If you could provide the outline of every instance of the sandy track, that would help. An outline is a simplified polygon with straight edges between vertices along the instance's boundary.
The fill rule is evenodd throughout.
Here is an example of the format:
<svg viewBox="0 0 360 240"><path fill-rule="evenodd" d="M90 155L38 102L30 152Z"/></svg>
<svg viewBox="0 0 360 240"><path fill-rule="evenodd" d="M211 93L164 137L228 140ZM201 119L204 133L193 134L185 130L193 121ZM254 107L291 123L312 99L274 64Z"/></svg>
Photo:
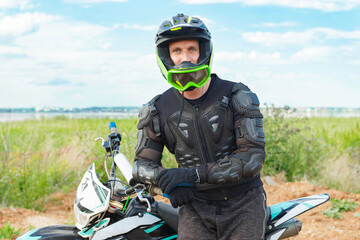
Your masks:
<svg viewBox="0 0 360 240"><path fill-rule="evenodd" d="M343 219L331 219L320 213L326 210L331 204L327 203L297 217L299 219L303 221L303 228L299 235L289 239L303 240L308 239L321 240L325 239L340 240L351 240L360 239L360 219L354 215L355 211L360 213L360 194L352 194L313 185L307 182L284 182L276 179L274 185L264 184L268 199L268 205L272 205L281 202L316 194L327 193L333 198L342 199L349 199L359 205L353 212L343 213ZM72 209L75 194L75 190L67 195L61 193L57 193L51 196L51 199L47 205L45 211L41 213L33 210L18 208L6 208L0 209L0 226L8 222L17 229L22 227L22 232L28 231L30 225L36 227L40 227L57 224L69 224L74 221ZM161 197L157 197L158 200L166 201L168 200ZM57 204L52 203L57 201Z"/></svg>

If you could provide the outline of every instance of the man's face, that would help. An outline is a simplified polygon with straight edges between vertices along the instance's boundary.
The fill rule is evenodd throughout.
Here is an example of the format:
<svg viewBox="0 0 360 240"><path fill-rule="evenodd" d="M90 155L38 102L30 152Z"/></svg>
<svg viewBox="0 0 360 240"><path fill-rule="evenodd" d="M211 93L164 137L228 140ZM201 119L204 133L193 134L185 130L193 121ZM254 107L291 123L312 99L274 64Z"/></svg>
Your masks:
<svg viewBox="0 0 360 240"><path fill-rule="evenodd" d="M189 39L185 40L182 40L169 43L169 48L170 56L175 66L181 63L182 62L186 61L190 62L194 64L197 64L200 53L199 49L199 45L197 40Z"/></svg>

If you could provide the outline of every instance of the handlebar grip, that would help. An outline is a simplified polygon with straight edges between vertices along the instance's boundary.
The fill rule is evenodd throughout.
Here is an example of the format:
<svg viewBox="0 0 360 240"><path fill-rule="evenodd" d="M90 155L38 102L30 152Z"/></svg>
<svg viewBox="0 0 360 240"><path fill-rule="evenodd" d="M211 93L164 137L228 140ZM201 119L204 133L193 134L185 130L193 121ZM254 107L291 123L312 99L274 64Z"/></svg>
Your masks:
<svg viewBox="0 0 360 240"><path fill-rule="evenodd" d="M130 189L125 190L125 194L128 195L130 195L134 193L135 191L135 189L134 188L130 188Z"/></svg>
<svg viewBox="0 0 360 240"><path fill-rule="evenodd" d="M163 196L163 192L162 192L161 188L155 185L150 185L149 190L150 195L154 196L157 195Z"/></svg>

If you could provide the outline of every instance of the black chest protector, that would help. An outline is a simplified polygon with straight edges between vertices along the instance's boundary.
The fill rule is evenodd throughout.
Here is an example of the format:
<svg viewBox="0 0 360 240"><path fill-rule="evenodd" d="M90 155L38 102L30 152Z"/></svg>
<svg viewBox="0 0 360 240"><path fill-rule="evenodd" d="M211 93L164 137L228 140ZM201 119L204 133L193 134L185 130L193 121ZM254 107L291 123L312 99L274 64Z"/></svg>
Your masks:
<svg viewBox="0 0 360 240"><path fill-rule="evenodd" d="M233 113L231 109L230 102L231 92L234 82L222 80L215 75L212 75L212 83L204 100L199 104L192 105L176 90L172 88L163 93L157 100L155 104L159 114L159 121L162 140L172 154L173 153L179 165L186 168L198 166L219 160L230 154L236 150L236 141L234 128ZM180 118L180 114L183 101L184 105L183 111ZM180 121L178 126L179 117Z"/></svg>

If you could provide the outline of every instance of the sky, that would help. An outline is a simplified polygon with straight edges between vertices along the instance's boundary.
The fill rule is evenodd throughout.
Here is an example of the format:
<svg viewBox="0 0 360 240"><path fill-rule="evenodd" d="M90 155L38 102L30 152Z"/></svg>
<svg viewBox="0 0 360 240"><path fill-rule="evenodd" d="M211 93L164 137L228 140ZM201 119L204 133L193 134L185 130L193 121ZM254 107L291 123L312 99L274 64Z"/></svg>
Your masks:
<svg viewBox="0 0 360 240"><path fill-rule="evenodd" d="M258 95L261 104L296 107L360 107L360 0L176 0L172 1L148 0L0 0L0 108L54 107L133 106L140 106L170 87L162 76L156 63L154 39L158 26L165 20L179 13L196 16L202 19L211 32L214 49L212 72L217 74L220 78L245 84Z"/></svg>

